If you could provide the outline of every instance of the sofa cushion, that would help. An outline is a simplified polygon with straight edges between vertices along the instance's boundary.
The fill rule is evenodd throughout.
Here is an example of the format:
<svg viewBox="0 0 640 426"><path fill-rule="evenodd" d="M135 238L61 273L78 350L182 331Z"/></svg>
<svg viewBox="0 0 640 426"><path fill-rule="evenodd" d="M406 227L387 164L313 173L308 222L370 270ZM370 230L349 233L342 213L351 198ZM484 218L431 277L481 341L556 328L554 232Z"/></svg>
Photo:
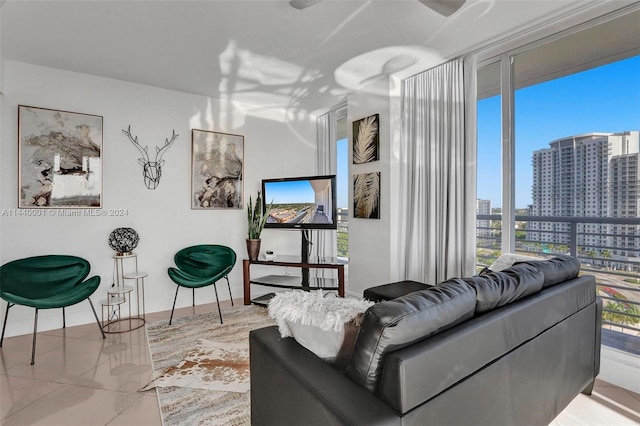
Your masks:
<svg viewBox="0 0 640 426"><path fill-rule="evenodd" d="M544 275L542 271L535 266L524 263L515 265L501 271L483 271L480 276L476 277L461 279L471 285L476 291L476 314L488 311L507 304L540 291L544 281Z"/></svg>
<svg viewBox="0 0 640 426"><path fill-rule="evenodd" d="M395 299L381 302L374 305L365 312L360 330L351 360L346 370L347 375L353 380L372 392L376 392L386 356L390 353L451 327L472 317L474 313L476 302L475 292L465 281L451 281Z"/></svg>
<svg viewBox="0 0 640 426"><path fill-rule="evenodd" d="M541 270L544 275L543 289L568 280L577 277L580 271L580 263L578 259L567 255L558 255L548 260L530 261L516 263L516 265L521 264L526 264L534 266Z"/></svg>

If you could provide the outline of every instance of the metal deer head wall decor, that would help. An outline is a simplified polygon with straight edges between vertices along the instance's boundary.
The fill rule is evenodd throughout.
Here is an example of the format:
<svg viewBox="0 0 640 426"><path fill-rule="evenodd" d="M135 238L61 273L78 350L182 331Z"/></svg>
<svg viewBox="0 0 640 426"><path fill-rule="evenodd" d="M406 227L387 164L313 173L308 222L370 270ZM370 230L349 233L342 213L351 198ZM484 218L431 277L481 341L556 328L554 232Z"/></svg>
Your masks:
<svg viewBox="0 0 640 426"><path fill-rule="evenodd" d="M177 138L180 135L175 133L175 130L172 130L172 135L171 139L165 139L165 143L161 148L156 146L155 160L151 161L149 157L148 146L142 147L138 142L138 138L131 135L130 124L127 130L122 130L125 135L127 135L130 140L141 153L143 157L137 161L143 166L143 175L145 184L148 189L156 189L159 184L161 176L161 169L164 164L164 160L162 160L162 156Z"/></svg>

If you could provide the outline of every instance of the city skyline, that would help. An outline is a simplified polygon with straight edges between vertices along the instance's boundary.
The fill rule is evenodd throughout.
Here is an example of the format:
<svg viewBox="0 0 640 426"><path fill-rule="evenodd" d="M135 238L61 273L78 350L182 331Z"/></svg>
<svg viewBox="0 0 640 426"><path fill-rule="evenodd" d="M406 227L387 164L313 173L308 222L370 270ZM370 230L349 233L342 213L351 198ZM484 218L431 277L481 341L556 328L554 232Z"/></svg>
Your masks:
<svg viewBox="0 0 640 426"><path fill-rule="evenodd" d="M531 164L534 151L548 148L551 142L563 138L591 133L611 133L640 130L640 55L627 59L517 90L515 96L515 132L516 148L515 157L516 197L515 208L525 208L532 203L533 170ZM501 138L500 117L500 95L478 101L478 171L477 198L491 200L492 208L501 207L501 175L495 171L502 169L499 142Z"/></svg>
<svg viewBox="0 0 640 426"><path fill-rule="evenodd" d="M533 203L529 212L530 216L573 217L638 217L638 197L634 182L638 182L638 164L640 148L640 132L635 131L608 135L592 134L554 141L550 148L535 151L533 160L534 178ZM640 243L636 237L637 228L603 223L586 222L577 228L576 238L579 246L590 248L596 256L612 255L620 260L635 259ZM572 224L559 222L543 222L531 221L526 224L526 240L558 244L571 244L570 235Z"/></svg>

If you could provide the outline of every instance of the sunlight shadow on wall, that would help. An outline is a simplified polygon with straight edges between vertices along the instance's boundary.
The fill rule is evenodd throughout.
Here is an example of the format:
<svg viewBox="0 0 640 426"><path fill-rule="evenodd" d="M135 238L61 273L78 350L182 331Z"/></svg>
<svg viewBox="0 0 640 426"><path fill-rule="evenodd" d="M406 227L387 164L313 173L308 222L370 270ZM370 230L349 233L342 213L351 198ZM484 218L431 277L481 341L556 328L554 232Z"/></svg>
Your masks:
<svg viewBox="0 0 640 426"><path fill-rule="evenodd" d="M214 120L215 114L211 98L207 98L206 105L203 110L195 108L189 122L190 129L204 129L202 130L221 128L220 126L216 127L216 120ZM230 129L240 127L244 124L244 120L241 123L233 122L231 127L227 128ZM218 121L228 118L225 116L223 118L221 113Z"/></svg>
<svg viewBox="0 0 640 426"><path fill-rule="evenodd" d="M237 46L236 42L231 40L224 51L219 56L219 62L223 77L219 85L219 92L230 102L236 102L248 105L261 105L266 107L251 109L251 114L267 115L262 118L285 122L290 119L291 112L300 112L300 99L311 95L308 84L323 76L318 70L309 70L295 64L275 58L259 55Z"/></svg>
<svg viewBox="0 0 640 426"><path fill-rule="evenodd" d="M303 98L316 95L311 88L313 83L323 76L318 69L308 69L286 61L257 54L238 46L236 41L230 40L224 50L219 56L220 69L223 76L219 84L220 100L220 109L217 120L218 126L227 129L236 129L243 126L245 119L249 116L288 124L291 130L304 143L315 145L315 141L309 141L296 131L295 123L312 120L310 113L301 106ZM213 129L215 113L209 101L206 112L196 111L192 119L192 123L203 123L203 119Z"/></svg>

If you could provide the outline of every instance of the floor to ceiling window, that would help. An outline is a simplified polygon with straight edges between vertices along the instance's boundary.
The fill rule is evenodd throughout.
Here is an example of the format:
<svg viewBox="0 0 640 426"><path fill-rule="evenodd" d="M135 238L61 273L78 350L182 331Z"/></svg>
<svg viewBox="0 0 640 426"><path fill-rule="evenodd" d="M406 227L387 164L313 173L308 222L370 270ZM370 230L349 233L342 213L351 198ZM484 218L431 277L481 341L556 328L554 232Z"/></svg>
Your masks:
<svg viewBox="0 0 640 426"><path fill-rule="evenodd" d="M478 268L490 266L501 254L502 237L501 226L502 196L501 169L501 103L502 99L499 91L500 77L500 62L493 62L479 69L477 75L478 92L477 115L477 192L476 209L477 221L476 244L477 262Z"/></svg>
<svg viewBox="0 0 640 426"><path fill-rule="evenodd" d="M588 218L638 218L637 188L638 176L635 166L638 155L638 133L640 126L640 55L518 89L515 93L515 165L516 208L525 216ZM586 267L611 267L621 271L640 272L636 242L615 237L621 231L620 226L603 221L592 222L532 221L515 223L522 230L516 237L516 250L540 253L565 253L579 256ZM517 76L522 55L515 57L515 72ZM572 227L576 228L575 242L571 240Z"/></svg>
<svg viewBox="0 0 640 426"><path fill-rule="evenodd" d="M348 139L347 137L337 140L337 177L336 175L338 224L337 237L337 251L338 257L344 258L348 258L348 237L349 225L348 192Z"/></svg>
<svg viewBox="0 0 640 426"><path fill-rule="evenodd" d="M640 338L640 163L640 27L640 10L604 17L599 20L480 62L478 77L478 264L487 266L501 251L519 253L544 257L559 253L577 256L582 263L582 272L596 275L599 296L605 300L604 327L608 330ZM615 346L610 333L602 338Z"/></svg>
<svg viewBox="0 0 640 426"><path fill-rule="evenodd" d="M348 248L349 236L349 204L348 200L349 184L349 150L346 109L345 107L337 120L336 161L336 175L337 209L338 222L337 235L337 256L343 260L348 260L349 256Z"/></svg>

